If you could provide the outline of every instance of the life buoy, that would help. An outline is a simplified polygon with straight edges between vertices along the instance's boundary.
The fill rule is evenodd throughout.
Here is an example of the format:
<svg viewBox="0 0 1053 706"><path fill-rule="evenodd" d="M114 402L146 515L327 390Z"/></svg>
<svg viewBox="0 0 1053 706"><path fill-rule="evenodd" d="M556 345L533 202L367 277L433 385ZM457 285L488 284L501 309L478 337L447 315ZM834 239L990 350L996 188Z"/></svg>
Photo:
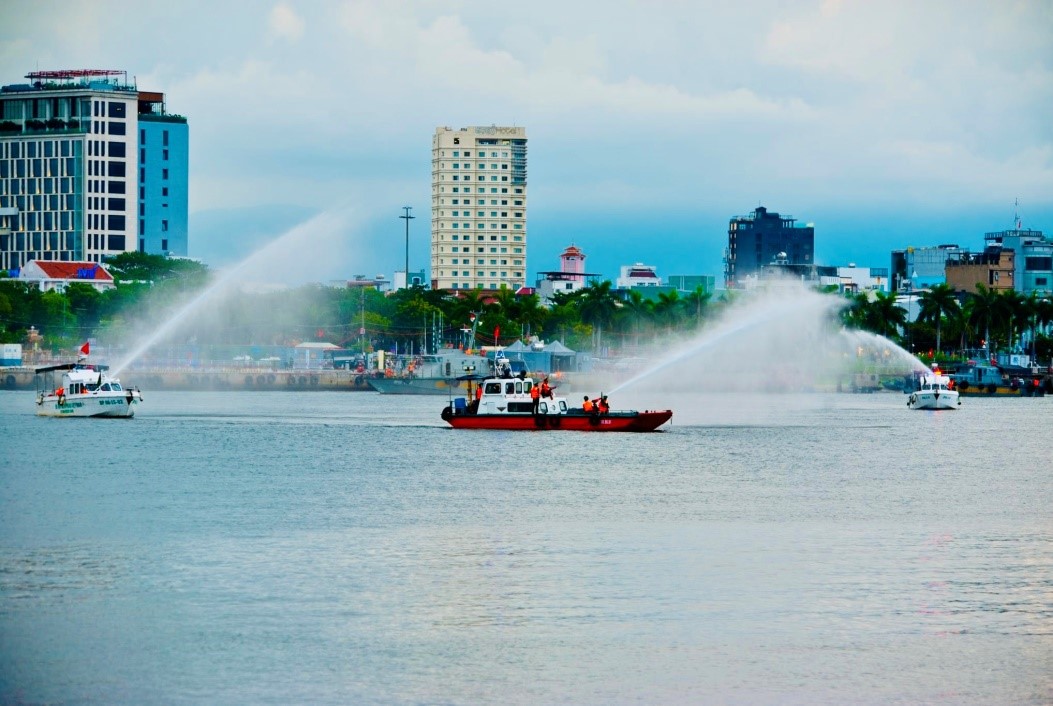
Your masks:
<svg viewBox="0 0 1053 706"><path fill-rule="evenodd" d="M559 428L561 425L561 415L550 415L548 421L548 423L551 428Z"/></svg>
<svg viewBox="0 0 1053 706"><path fill-rule="evenodd" d="M963 380L958 383L958 385L959 389L964 391L968 389L969 387L969 383L967 380Z"/></svg>
<svg viewBox="0 0 1053 706"><path fill-rule="evenodd" d="M296 377L293 375L289 375L286 379L287 386L294 386L296 383Z"/></svg>

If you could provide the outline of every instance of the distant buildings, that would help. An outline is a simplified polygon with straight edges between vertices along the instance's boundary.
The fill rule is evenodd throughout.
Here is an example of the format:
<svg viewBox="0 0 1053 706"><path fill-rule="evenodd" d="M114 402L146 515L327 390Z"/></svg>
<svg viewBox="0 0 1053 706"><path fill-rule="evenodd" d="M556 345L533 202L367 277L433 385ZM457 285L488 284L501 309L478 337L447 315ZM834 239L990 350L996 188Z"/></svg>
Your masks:
<svg viewBox="0 0 1053 706"><path fill-rule="evenodd" d="M995 290L1014 290L1026 295L1034 293L1044 297L1053 293L1053 241L1044 236L1041 231L1020 228L1019 224L1015 229L985 233L985 248L980 252L972 252L957 245L945 245L892 251L892 285L895 292L907 292L946 283L959 292L976 293L978 283Z"/></svg>
<svg viewBox="0 0 1053 706"><path fill-rule="evenodd" d="M465 290L511 288L514 292L525 285L527 254L527 141L525 128L489 126L454 129L439 126L433 136L432 159L431 285L433 289Z"/></svg>
<svg viewBox="0 0 1053 706"><path fill-rule="evenodd" d="M931 247L909 247L904 250L896 250L892 252L891 268L892 276L891 287L894 292L905 292L929 287L946 282L946 262L951 259L958 259L969 252L955 244L945 244Z"/></svg>
<svg viewBox="0 0 1053 706"><path fill-rule="evenodd" d="M123 72L102 70L37 71L26 75L31 82L0 87L0 269L16 270L30 260L99 262L105 257L136 249L158 253L187 254L187 206L188 174L186 118L165 113L163 93L139 92Z"/></svg>
<svg viewBox="0 0 1053 706"><path fill-rule="evenodd" d="M748 216L736 216L729 221L728 244L725 253L725 287L732 289L741 286L747 276L758 274L763 267L778 260L791 265L814 265L814 226L798 226L795 218L782 216L759 206Z"/></svg>

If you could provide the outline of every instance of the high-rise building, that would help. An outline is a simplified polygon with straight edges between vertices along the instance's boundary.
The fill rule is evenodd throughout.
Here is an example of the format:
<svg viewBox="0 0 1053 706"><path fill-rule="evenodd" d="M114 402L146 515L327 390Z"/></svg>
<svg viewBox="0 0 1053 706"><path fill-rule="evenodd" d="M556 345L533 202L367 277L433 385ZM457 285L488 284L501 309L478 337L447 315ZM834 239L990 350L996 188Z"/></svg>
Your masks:
<svg viewBox="0 0 1053 706"><path fill-rule="evenodd" d="M447 127L437 128L433 137L432 170L431 288L453 290L510 288L514 291L525 285L527 254L527 155L526 128L489 126L454 129Z"/></svg>
<svg viewBox="0 0 1053 706"><path fill-rule="evenodd" d="M188 169L186 118L165 114L163 94L141 92L127 80L126 72L102 70L35 71L26 76L32 83L7 85L0 88L0 269L15 270L30 260L100 262L104 257L138 249L186 255ZM156 157L150 148L151 135L157 138Z"/></svg>
<svg viewBox="0 0 1053 706"><path fill-rule="evenodd" d="M728 289L740 286L747 276L759 274L762 268L777 261L781 264L798 265L814 265L814 227L797 225L796 219L773 212L759 206L748 216L736 216L729 221L728 244L725 254L725 285Z"/></svg>
<svg viewBox="0 0 1053 706"><path fill-rule="evenodd" d="M167 113L164 93L140 91L138 96L139 166L139 195L138 250L148 253L183 256L188 255L188 195L189 175L188 168L189 140L187 118Z"/></svg>

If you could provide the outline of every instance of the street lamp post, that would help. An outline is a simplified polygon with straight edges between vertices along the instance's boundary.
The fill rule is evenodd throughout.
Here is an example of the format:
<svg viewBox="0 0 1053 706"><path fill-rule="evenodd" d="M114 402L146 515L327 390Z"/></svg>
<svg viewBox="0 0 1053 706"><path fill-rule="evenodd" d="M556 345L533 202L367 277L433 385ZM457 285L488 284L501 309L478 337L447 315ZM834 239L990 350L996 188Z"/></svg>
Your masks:
<svg viewBox="0 0 1053 706"><path fill-rule="evenodd" d="M405 253L405 268L404 272L405 280L404 284L407 289L409 286L408 263L409 239L409 227L410 221L416 217L411 215L410 214L411 206L405 206L403 207L405 214L398 217L405 220L405 242L406 246Z"/></svg>

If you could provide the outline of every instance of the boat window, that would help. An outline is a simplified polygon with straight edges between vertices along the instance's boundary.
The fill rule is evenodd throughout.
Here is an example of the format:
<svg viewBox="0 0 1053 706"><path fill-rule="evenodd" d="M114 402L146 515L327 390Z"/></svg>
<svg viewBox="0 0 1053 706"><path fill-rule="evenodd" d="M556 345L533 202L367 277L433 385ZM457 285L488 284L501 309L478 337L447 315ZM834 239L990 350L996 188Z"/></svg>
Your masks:
<svg viewBox="0 0 1053 706"><path fill-rule="evenodd" d="M548 411L548 406L547 402L541 402L539 406L539 412L542 414L546 414Z"/></svg>
<svg viewBox="0 0 1053 706"><path fill-rule="evenodd" d="M525 383L523 388L524 392L529 393L532 387L532 381L528 380L527 380L523 382Z"/></svg>
<svg viewBox="0 0 1053 706"><path fill-rule="evenodd" d="M501 390L501 384L498 382L489 382L485 384L484 394L500 394Z"/></svg>
<svg viewBox="0 0 1053 706"><path fill-rule="evenodd" d="M523 384L522 382L516 382L515 385L515 390L518 395L524 391Z"/></svg>
<svg viewBox="0 0 1053 706"><path fill-rule="evenodd" d="M515 384L512 382L506 382L505 385L505 394L514 394L515 390Z"/></svg>
<svg viewBox="0 0 1053 706"><path fill-rule="evenodd" d="M110 385L109 383L105 383L101 386L102 391L110 391L111 389Z"/></svg>
<svg viewBox="0 0 1053 706"><path fill-rule="evenodd" d="M116 382L112 383L112 389L115 391L121 391L122 389L120 384Z"/></svg>
<svg viewBox="0 0 1053 706"><path fill-rule="evenodd" d="M567 405L565 401L566 400L560 400L559 404L561 411L566 412L567 410Z"/></svg>

